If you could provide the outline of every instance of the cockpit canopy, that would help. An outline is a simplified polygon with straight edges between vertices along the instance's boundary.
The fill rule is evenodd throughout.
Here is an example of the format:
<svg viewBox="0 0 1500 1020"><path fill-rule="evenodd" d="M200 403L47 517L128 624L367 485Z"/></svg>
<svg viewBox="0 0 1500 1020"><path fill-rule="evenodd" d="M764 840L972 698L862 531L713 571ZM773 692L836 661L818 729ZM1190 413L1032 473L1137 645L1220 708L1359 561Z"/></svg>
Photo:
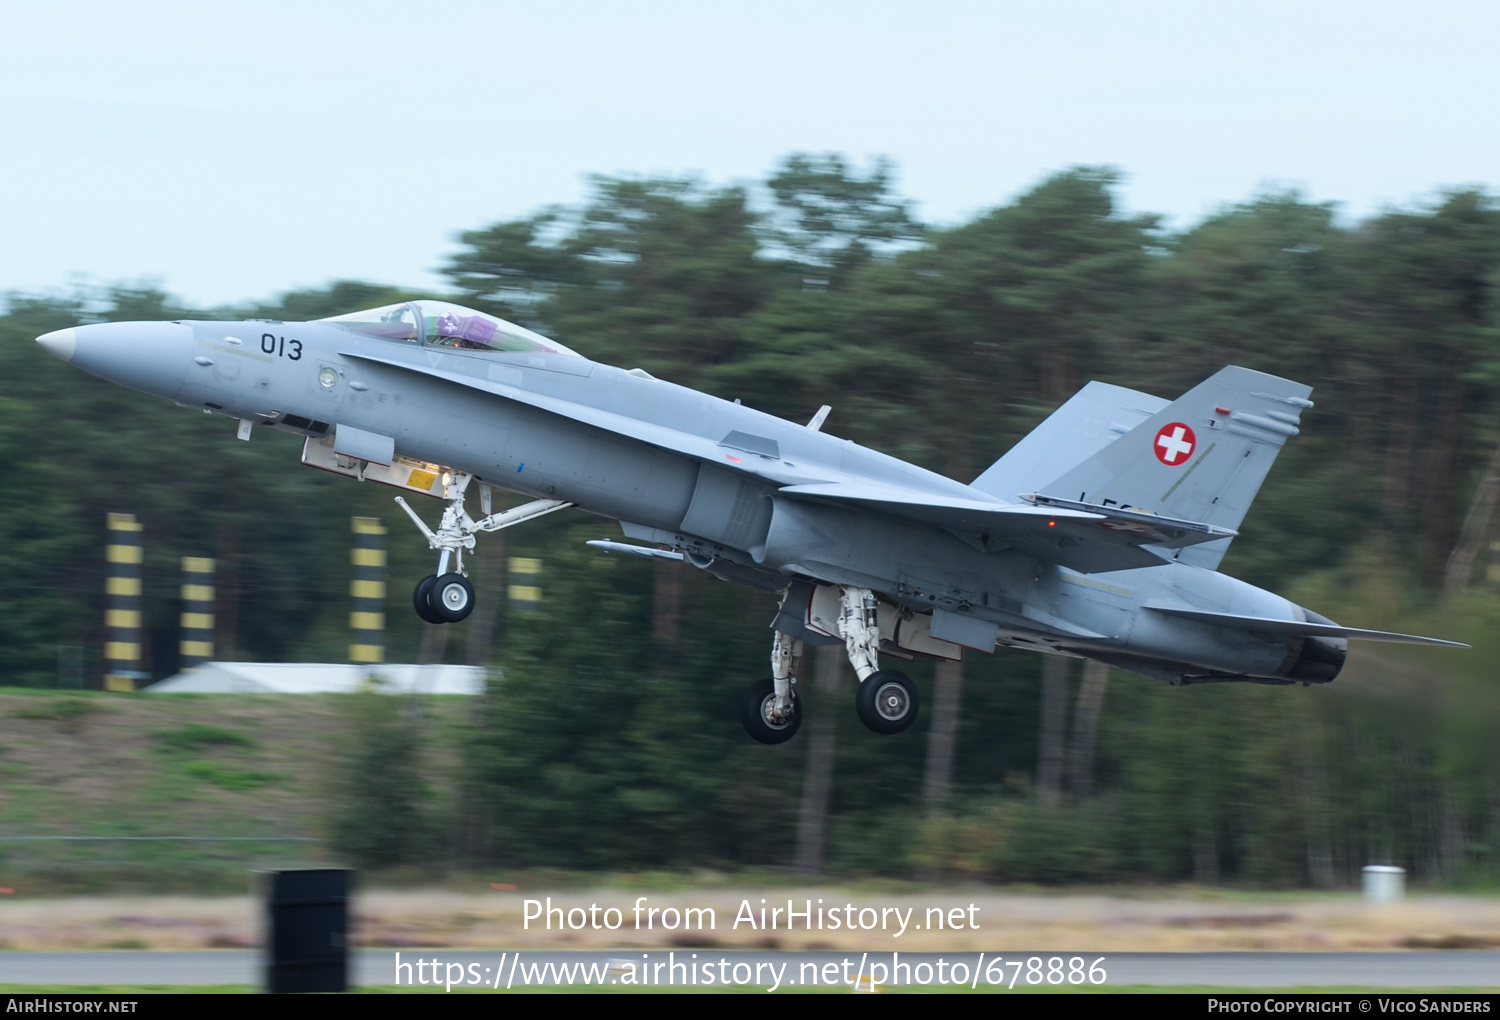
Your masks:
<svg viewBox="0 0 1500 1020"><path fill-rule="evenodd" d="M578 357L577 353L539 334L499 318L449 302L434 300L417 300L320 319L371 337L454 348L467 351L501 353L553 353Z"/></svg>

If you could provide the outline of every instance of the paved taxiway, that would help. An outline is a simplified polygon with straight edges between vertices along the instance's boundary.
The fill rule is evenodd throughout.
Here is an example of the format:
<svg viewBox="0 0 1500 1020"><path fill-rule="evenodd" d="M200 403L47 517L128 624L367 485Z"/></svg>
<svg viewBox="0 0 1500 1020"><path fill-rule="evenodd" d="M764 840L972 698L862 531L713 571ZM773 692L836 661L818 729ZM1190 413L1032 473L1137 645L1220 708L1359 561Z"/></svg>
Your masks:
<svg viewBox="0 0 1500 1020"><path fill-rule="evenodd" d="M1108 984L1192 985L1258 988L1349 986L1376 988L1500 988L1500 952L1478 951L1369 953L1285 953L1263 952L1187 953L1002 953L1005 961L1081 956L1089 966L1101 957ZM259 984L262 955L256 950L199 951L0 952L0 984L140 984L165 985ZM799 973L803 964L827 965L860 960L860 953L747 951L684 948L673 951L675 962L695 961L770 962L789 977ZM510 968L514 955L485 950L437 949L401 949L402 964L436 960L464 964L464 974L484 974L484 984ZM524 966L647 959L652 963L668 961L668 951L615 950L582 952L521 951ZM397 951L363 949L351 954L352 978L356 985L389 985L396 980ZM900 962L911 965L964 964L973 975L978 952L900 954ZM870 953L865 965L875 961L891 962L891 953ZM985 965L992 964L996 954L986 954ZM414 981L408 969L402 983ZM1018 986L1027 980L1023 969Z"/></svg>

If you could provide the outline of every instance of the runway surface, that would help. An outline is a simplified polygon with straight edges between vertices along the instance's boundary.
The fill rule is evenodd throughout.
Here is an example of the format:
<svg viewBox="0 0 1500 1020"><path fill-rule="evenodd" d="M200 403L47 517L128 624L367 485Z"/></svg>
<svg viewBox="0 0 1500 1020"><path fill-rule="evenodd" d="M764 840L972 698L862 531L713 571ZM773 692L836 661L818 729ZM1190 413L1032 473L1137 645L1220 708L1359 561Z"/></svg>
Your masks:
<svg viewBox="0 0 1500 1020"><path fill-rule="evenodd" d="M941 984L985 985L1088 984L1127 985L1190 985L1263 989L1328 986L1380 988L1500 988L1500 952L1466 951L1367 953L1023 953L930 953L752 952L686 948L669 951L620 950L581 952L527 951L516 953L453 949L357 950L351 954L351 978L355 985L412 985L495 988L569 984L744 985L790 988L812 985L848 985L857 975L886 985ZM262 957L257 950L198 951L0 952L0 984L155 985L260 984Z"/></svg>

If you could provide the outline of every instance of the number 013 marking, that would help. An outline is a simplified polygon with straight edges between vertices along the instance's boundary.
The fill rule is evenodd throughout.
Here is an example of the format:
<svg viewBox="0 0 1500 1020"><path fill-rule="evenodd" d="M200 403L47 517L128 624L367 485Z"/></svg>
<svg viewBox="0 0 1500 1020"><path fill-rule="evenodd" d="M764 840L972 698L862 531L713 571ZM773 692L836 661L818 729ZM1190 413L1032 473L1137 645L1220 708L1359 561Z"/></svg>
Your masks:
<svg viewBox="0 0 1500 1020"><path fill-rule="evenodd" d="M262 333L260 340L260 346L263 353L284 357L292 361L301 360L303 343L296 339L288 340L284 337L278 337L269 333Z"/></svg>

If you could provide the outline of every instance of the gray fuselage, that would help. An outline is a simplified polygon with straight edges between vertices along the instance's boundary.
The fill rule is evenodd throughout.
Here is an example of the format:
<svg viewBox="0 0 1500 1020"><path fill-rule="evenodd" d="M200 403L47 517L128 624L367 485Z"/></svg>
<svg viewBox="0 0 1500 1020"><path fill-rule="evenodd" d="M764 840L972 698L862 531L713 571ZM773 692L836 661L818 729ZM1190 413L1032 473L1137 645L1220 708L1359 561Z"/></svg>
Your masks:
<svg viewBox="0 0 1500 1020"><path fill-rule="evenodd" d="M620 521L628 536L671 544L720 577L778 591L796 579L869 588L905 610L960 615L987 625L999 644L1086 655L1173 683L1236 678L1283 682L1332 678L1299 670L1305 639L1238 631L1143 610L1151 600L1246 616L1300 619L1301 609L1280 597L1209 569L1164 559L1160 566L1085 575L976 534L966 534L835 501L811 501L779 493L784 486L850 479L938 496L994 503L993 495L845 440L674 384L569 354L474 351L374 338L325 322L115 323L76 328L70 361L94 374L189 405L314 437L339 424L393 438L398 455L471 473L485 483L537 498L566 500L589 512Z"/></svg>

